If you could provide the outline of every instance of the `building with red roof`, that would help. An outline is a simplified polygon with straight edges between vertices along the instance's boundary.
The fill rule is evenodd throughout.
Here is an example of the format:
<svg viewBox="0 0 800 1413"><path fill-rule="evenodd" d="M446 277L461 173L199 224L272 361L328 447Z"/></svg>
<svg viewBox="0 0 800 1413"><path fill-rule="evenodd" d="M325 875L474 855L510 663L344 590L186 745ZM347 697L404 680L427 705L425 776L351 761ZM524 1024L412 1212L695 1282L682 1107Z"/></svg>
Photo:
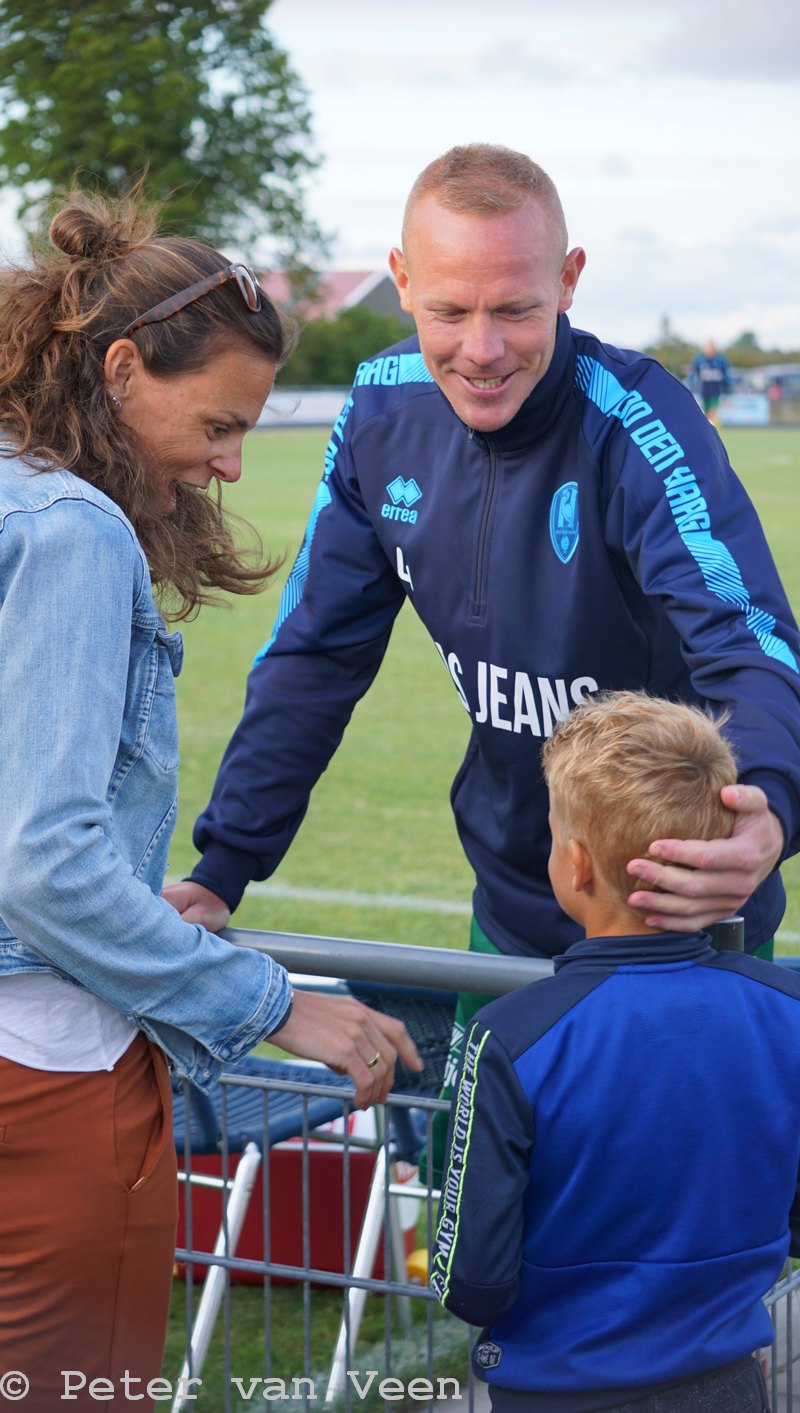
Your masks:
<svg viewBox="0 0 800 1413"><path fill-rule="evenodd" d="M303 317L308 320L333 319L347 309L362 305L375 314L394 316L413 328L413 318L402 310L394 281L389 273L379 270L333 270L320 276L318 297L309 304L303 304ZM293 303L291 288L287 276L281 271L270 271L259 274L259 282L278 306L287 307Z"/></svg>

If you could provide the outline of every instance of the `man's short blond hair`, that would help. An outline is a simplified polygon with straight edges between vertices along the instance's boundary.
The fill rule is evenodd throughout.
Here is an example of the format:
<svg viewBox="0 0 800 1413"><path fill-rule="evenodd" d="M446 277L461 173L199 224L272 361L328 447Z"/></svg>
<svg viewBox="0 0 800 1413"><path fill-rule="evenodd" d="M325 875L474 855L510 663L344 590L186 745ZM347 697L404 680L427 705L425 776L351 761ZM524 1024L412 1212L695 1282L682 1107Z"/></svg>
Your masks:
<svg viewBox="0 0 800 1413"><path fill-rule="evenodd" d="M572 711L557 727L543 748L542 759L554 825L562 836L584 842L605 880L624 902L636 885L626 867L632 859L645 857L652 842L659 838L703 839L726 838L732 833L734 814L720 802L721 787L737 783L736 757L720 731L725 719L716 720L699 707L675 703L640 692L603 692Z"/></svg>
<svg viewBox="0 0 800 1413"><path fill-rule="evenodd" d="M549 211L561 258L566 254L567 232L562 206L556 187L547 173L526 155L500 145L476 143L453 147L426 167L414 182L407 200L403 225L403 245L408 245L409 219L418 200L431 193L445 209L476 214L490 215L518 209L533 200L541 201Z"/></svg>

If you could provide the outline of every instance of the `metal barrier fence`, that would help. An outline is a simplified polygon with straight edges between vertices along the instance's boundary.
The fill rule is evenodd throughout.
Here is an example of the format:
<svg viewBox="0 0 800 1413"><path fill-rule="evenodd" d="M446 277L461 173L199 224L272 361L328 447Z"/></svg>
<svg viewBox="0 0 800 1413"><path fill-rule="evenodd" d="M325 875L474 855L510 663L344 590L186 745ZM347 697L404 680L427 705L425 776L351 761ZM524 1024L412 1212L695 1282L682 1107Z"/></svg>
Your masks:
<svg viewBox="0 0 800 1413"><path fill-rule="evenodd" d="M223 1142L195 1143L197 1091L176 1094L176 1132L182 1117L193 1133L184 1160L177 1269L185 1282L183 1332L164 1370L174 1412L232 1413L268 1402L294 1413L301 1409L455 1408L481 1413L489 1407L486 1386L472 1380L468 1330L439 1308L426 1283L425 1255L432 1242L439 1193L418 1183L415 1164L423 1143L430 1148L432 1115L448 1108L437 1097L441 1076L434 1063L426 1092L394 1093L386 1105L363 1116L352 1109L352 1089L318 1068L266 1060L223 1076L217 1116ZM479 956L427 948L232 930L227 935L238 944L262 948L288 967L298 983L326 989L341 982L373 981L422 1012L408 1018L409 1028L429 1055L446 1056L449 1033L446 1005L420 1001L420 976L430 997L462 991L496 995L552 974L552 963L533 959ZM799 1273L788 1272L767 1297L777 1341L763 1356L774 1413L794 1410L793 1373Z"/></svg>
<svg viewBox="0 0 800 1413"><path fill-rule="evenodd" d="M413 1109L426 1115L447 1106L431 1100L392 1101L375 1135L354 1130L346 1096L342 1102L344 1121L331 1121L328 1130L311 1129L302 1113L298 1141L272 1150L254 1172L249 1209L225 1224L215 1257L210 1256L222 1217L222 1187L210 1188L211 1208L201 1206L204 1194L194 1190L185 1199L186 1241L175 1253L186 1279L186 1346L194 1339L194 1358L189 1357L174 1380L179 1392L172 1406L229 1411L266 1397L291 1410L317 1406L351 1409L382 1408L403 1392L406 1408L449 1397L465 1409L480 1408L471 1385L467 1331L439 1309L421 1274L411 1279L403 1263L432 1238L438 1193L409 1184L409 1168L396 1158L390 1113ZM224 1274L214 1379L209 1381L207 1348L215 1321L191 1334L194 1285L202 1267L214 1260ZM287 1091L308 1099L308 1090L287 1081L253 1079L267 1115L272 1097ZM235 1325L247 1303L258 1335L244 1357L236 1351ZM235 1156L223 1154L215 1184L230 1181L237 1168ZM290 1329L290 1350L277 1347L275 1325ZM194 1376L201 1394L197 1404L186 1401ZM367 1303L381 1296L369 1320ZM328 1158L337 1166L332 1178Z"/></svg>

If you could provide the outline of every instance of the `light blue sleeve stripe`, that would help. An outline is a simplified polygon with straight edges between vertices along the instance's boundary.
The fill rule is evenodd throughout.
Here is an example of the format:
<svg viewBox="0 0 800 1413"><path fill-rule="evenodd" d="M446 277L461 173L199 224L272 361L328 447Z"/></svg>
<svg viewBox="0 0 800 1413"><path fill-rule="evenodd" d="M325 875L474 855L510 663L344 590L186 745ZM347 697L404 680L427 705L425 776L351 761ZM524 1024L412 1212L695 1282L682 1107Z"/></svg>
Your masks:
<svg viewBox="0 0 800 1413"><path fill-rule="evenodd" d="M682 528L675 507L671 507L677 531L688 551L699 567L706 587L714 596L740 608L746 624L766 656L781 662L797 674L797 661L788 644L775 633L776 621L773 615L753 604L740 570L727 546L705 530L686 530ZM629 392L610 371L595 360L585 355L579 355L576 362L576 383L605 416L620 415L624 427L628 415L621 411L627 398L639 396ZM640 398L639 406L650 414L654 410Z"/></svg>
<svg viewBox="0 0 800 1413"><path fill-rule="evenodd" d="M254 658L254 666L265 657L274 643L278 632L285 620L300 602L307 582L311 549L320 514L333 500L326 478L320 483L314 501L301 548L283 591L271 636Z"/></svg>
<svg viewBox="0 0 800 1413"><path fill-rule="evenodd" d="M399 354L398 383L434 382L433 378L426 366L421 354Z"/></svg>

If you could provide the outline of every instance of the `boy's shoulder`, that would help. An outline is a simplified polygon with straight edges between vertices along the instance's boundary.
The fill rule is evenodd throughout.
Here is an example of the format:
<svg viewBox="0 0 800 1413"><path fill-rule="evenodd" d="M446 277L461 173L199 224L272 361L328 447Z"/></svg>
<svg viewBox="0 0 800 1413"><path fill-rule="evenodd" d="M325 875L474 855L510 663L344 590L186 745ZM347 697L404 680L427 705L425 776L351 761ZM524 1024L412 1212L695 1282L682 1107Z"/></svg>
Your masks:
<svg viewBox="0 0 800 1413"><path fill-rule="evenodd" d="M582 938L553 959L554 974L532 982L489 1003L478 1012L479 1019L495 1033L500 1034L512 1058L534 1043L581 1001L615 976L619 968L651 957L651 938L632 936L623 938L595 937ZM708 950L709 939L704 935L697 939L696 950ZM680 961L684 959L685 946L681 938L679 952ZM660 950L652 955L653 960L661 960Z"/></svg>
<svg viewBox="0 0 800 1413"><path fill-rule="evenodd" d="M483 1027L502 1039L502 1043L512 1062L532 1046L587 996L610 978L611 972L605 968L586 967L561 971L497 998L479 1011L476 1018Z"/></svg>
<svg viewBox="0 0 800 1413"><path fill-rule="evenodd" d="M715 970L726 973L733 973L800 1001L800 957L797 969L774 961L768 961L747 953L723 951L716 954L704 964Z"/></svg>
<svg viewBox="0 0 800 1413"><path fill-rule="evenodd" d="M614 976L617 968L606 959L586 957L579 966L564 966L552 976L531 983L494 1000L477 1013L476 1019L482 1029L489 1030L501 1043L513 1063L586 998ZM714 974L739 978L743 984L761 985L775 994L775 1003L779 1004L779 997L800 1001L800 971L741 952L717 952L706 945L693 960Z"/></svg>

